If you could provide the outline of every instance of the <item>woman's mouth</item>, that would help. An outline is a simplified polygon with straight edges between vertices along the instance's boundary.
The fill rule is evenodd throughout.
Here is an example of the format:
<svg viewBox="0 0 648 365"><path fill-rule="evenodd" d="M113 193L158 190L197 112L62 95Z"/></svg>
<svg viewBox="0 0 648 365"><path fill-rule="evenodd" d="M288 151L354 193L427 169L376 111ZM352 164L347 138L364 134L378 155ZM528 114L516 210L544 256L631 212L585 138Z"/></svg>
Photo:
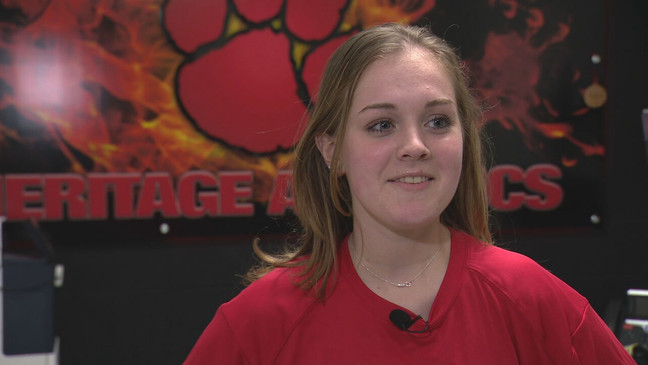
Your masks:
<svg viewBox="0 0 648 365"><path fill-rule="evenodd" d="M424 176L405 176L407 177L402 177L394 180L392 181L397 182L411 184L419 184L428 181L432 180L432 178Z"/></svg>

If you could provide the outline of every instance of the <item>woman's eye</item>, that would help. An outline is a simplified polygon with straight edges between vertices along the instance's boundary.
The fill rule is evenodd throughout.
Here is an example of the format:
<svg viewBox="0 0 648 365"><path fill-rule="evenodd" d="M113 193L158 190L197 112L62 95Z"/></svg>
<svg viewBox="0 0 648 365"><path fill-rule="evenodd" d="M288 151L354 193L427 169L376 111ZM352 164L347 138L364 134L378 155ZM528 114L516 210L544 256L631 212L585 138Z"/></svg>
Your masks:
<svg viewBox="0 0 648 365"><path fill-rule="evenodd" d="M369 131L373 133L380 134L386 133L387 132L393 128L393 125L391 121L387 120L380 120L376 122L369 126Z"/></svg>
<svg viewBox="0 0 648 365"><path fill-rule="evenodd" d="M451 120L448 117L444 116L436 116L427 122L428 126L434 129L439 130L444 130L450 127L452 124Z"/></svg>

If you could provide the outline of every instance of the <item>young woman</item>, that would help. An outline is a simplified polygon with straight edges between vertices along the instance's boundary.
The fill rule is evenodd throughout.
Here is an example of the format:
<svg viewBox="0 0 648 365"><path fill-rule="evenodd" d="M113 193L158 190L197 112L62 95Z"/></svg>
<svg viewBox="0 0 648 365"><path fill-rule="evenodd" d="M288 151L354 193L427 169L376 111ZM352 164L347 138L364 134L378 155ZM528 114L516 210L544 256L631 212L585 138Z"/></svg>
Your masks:
<svg viewBox="0 0 648 365"><path fill-rule="evenodd" d="M635 363L583 297L527 257L492 246L489 230L484 166L478 125L482 113L468 89L461 62L444 41L421 28L387 24L358 33L339 48L329 60L308 125L296 149L294 168L295 201L303 231L299 247L276 257L256 250L266 264L249 272L253 282L233 300L221 306L189 356L186 364L360 364L630 364Z"/></svg>

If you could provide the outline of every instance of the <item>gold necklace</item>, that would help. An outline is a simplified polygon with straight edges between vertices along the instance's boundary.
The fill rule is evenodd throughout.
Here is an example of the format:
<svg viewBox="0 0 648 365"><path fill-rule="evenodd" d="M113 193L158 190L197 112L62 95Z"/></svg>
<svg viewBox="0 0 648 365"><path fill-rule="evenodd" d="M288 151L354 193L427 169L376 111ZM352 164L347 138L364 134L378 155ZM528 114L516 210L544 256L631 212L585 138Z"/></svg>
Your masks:
<svg viewBox="0 0 648 365"><path fill-rule="evenodd" d="M407 288L411 287L413 282L420 277L431 264L437 256L442 248L443 244L441 244L435 253L431 257L427 263L419 273L410 280L403 283L396 283L384 278L371 270L370 268L363 264L356 252L353 246L349 244L349 246L359 264L368 272L380 280L394 286L401 288Z"/></svg>

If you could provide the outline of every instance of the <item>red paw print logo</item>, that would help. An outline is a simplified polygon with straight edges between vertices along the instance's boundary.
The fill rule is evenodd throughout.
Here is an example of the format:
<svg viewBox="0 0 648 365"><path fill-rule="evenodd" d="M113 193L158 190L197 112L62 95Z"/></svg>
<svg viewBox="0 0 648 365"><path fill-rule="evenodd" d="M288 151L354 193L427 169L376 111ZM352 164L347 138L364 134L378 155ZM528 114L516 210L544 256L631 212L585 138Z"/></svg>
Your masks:
<svg viewBox="0 0 648 365"><path fill-rule="evenodd" d="M164 24L171 40L188 57L178 70L176 78L176 95L183 110L199 129L211 137L253 153L266 153L289 149L294 145L299 124L306 116L306 106L317 86L326 61L332 52L355 31L377 24L390 21L413 22L434 8L435 0L399 0L393 1L305 0L169 0L164 9Z"/></svg>
<svg viewBox="0 0 648 365"><path fill-rule="evenodd" d="M199 129L209 136L253 153L265 153L292 148L299 124L306 116L306 106L326 60L334 48L323 46L321 51L307 44L311 42L321 42L332 37L340 22L340 14L347 1L231 1L192 1L170 0L165 8L164 23L171 38L177 47L187 54L186 62L178 69L176 80L177 97L183 110Z"/></svg>

